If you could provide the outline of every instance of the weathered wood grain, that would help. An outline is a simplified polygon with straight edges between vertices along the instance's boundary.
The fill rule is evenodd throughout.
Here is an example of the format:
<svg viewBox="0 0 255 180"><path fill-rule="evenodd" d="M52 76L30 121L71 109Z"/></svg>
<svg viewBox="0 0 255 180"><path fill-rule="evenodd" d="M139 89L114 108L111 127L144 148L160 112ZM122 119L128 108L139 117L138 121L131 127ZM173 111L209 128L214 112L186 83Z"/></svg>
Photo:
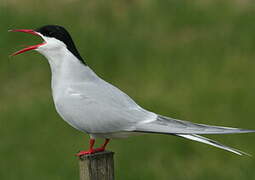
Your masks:
<svg viewBox="0 0 255 180"><path fill-rule="evenodd" d="M109 151L103 151L105 152L101 152L89 155L84 155L79 157L79 164L80 176L80 180L114 180L114 162L113 157L114 153Z"/></svg>

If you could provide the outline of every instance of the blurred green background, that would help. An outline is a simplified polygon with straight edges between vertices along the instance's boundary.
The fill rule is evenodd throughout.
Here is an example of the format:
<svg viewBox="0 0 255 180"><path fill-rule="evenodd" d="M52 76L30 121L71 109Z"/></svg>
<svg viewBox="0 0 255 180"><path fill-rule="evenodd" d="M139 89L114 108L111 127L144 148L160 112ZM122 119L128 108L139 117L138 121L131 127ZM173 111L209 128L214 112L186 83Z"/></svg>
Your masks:
<svg viewBox="0 0 255 180"><path fill-rule="evenodd" d="M0 180L7 180L46 180L67 180L79 178L77 159L74 155L77 151L88 148L88 136L70 127L59 117L54 108L51 95L49 66L45 58L34 51L11 58L7 55L21 49L21 45L31 45L42 41L37 37L20 33L8 33L7 29L26 28L35 28L48 24L64 25L71 33L81 54L90 66L99 75L124 91L146 108L158 113L176 118L202 123L255 129L254 115L255 99L255 85L254 81L255 71L255 3L250 0L195 0L191 1L179 0L128 0L116 1L90 0L84 1L72 0L50 1L29 0L25 1L11 0L1 0L0 5L0 44ZM113 140L107 148L115 152L116 180L166 180L173 179L178 180L255 179L255 158L241 157L210 146L167 135L146 135L120 140ZM240 135L214 135L209 137L217 140L255 155L254 133Z"/></svg>

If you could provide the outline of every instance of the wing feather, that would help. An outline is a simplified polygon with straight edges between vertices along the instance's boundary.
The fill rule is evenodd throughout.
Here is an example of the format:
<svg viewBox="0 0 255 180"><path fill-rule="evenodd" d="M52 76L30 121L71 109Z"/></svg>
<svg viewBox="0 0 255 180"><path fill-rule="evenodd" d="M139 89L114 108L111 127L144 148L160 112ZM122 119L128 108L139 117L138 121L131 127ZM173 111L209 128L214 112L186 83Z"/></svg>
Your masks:
<svg viewBox="0 0 255 180"><path fill-rule="evenodd" d="M137 124L136 129L136 131L141 132L155 133L168 134L229 134L242 133L246 133L255 132L255 130L251 130L236 128L217 126L212 126L203 124L199 124L186 121L180 120L175 119L159 115L158 115L155 121L153 121L146 123L141 123Z"/></svg>

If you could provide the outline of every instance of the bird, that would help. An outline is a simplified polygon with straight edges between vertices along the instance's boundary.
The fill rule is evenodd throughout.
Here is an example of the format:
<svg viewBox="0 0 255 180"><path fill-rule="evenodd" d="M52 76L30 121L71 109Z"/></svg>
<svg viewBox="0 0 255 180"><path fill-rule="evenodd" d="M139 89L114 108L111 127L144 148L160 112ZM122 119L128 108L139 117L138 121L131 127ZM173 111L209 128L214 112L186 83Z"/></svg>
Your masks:
<svg viewBox="0 0 255 180"><path fill-rule="evenodd" d="M218 142L200 135L219 134L252 133L254 130L226 127L194 123L187 121L164 116L145 109L139 105L131 98L118 88L100 78L88 65L86 61L80 55L70 34L63 26L55 25L45 25L35 29L19 29L9 30L12 32L23 32L38 36L44 41L40 44L29 46L12 54L14 56L31 50L35 50L44 56L48 61L51 71L51 86L53 99L56 110L63 120L76 129L88 134L90 138L89 143L89 149L84 151L80 151L77 156L92 154L99 152L105 151L107 145L111 139L119 138L123 138L139 134L152 133L172 135L211 145L239 155L250 155L235 148L226 146ZM99 148L94 148L95 140L102 137L105 141Z"/></svg>

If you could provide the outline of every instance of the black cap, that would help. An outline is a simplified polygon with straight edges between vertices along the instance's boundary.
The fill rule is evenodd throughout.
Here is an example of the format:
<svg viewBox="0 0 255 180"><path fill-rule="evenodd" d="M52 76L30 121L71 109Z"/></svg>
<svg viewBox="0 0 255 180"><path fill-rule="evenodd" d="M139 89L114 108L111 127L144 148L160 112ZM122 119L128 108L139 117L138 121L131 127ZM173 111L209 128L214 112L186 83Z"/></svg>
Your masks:
<svg viewBox="0 0 255 180"><path fill-rule="evenodd" d="M53 37L61 41L66 45L68 50L73 53L73 55L77 57L82 63L86 65L85 61L83 59L80 55L77 49L76 48L74 43L70 35L66 29L64 27L56 25L45 25L45 26L35 29L35 31L40 33L44 36L49 37Z"/></svg>

